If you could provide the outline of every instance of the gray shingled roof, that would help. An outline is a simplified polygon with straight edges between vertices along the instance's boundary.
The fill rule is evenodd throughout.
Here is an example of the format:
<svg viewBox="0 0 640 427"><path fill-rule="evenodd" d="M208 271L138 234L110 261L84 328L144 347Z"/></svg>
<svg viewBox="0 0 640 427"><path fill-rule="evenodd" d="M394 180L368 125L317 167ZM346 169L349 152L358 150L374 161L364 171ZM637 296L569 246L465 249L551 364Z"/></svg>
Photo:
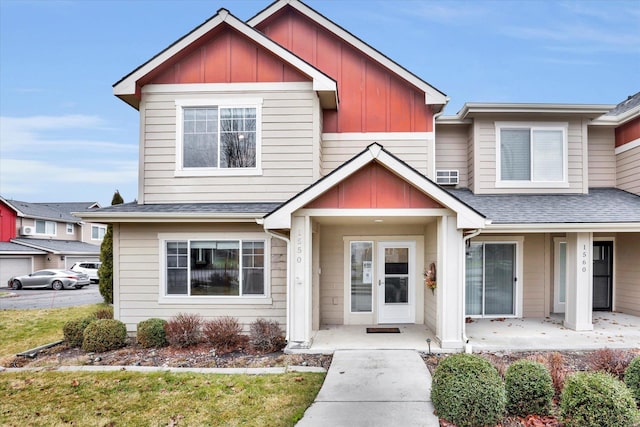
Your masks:
<svg viewBox="0 0 640 427"><path fill-rule="evenodd" d="M477 195L468 190L458 189L448 191L454 196L483 214L494 224L549 224L572 223L633 223L640 222L640 196L612 188L591 188L588 194L551 194L539 195L531 194L487 195Z"/></svg>
<svg viewBox="0 0 640 427"><path fill-rule="evenodd" d="M640 105L640 92L637 93L629 97L617 105L613 110L610 111L605 115L610 116L616 116L622 114L631 109Z"/></svg>
<svg viewBox="0 0 640 427"><path fill-rule="evenodd" d="M91 255L89 254L98 255L100 252L100 246L78 241L63 240L43 239L21 238L12 239L12 242L45 250L49 252L65 254L80 254Z"/></svg>
<svg viewBox="0 0 640 427"><path fill-rule="evenodd" d="M89 210L92 206L96 205L96 202L64 202L36 203L5 199L9 204L26 216L42 219L48 219L63 222L67 222L76 223L81 222L79 218L71 214L72 212L85 211Z"/></svg>
<svg viewBox="0 0 640 427"><path fill-rule="evenodd" d="M270 212L279 206L280 203L265 202L247 203L187 203L165 204L139 204L132 202L123 204L104 207L97 210L91 210L91 212L112 213L116 214L127 213L138 213L142 214L167 213L185 214L194 213L207 214L205 213L220 214L244 214L249 213L262 214Z"/></svg>
<svg viewBox="0 0 640 427"><path fill-rule="evenodd" d="M43 254L47 252L40 250L14 243L8 242L0 242L0 253L18 252L22 253L39 254Z"/></svg>

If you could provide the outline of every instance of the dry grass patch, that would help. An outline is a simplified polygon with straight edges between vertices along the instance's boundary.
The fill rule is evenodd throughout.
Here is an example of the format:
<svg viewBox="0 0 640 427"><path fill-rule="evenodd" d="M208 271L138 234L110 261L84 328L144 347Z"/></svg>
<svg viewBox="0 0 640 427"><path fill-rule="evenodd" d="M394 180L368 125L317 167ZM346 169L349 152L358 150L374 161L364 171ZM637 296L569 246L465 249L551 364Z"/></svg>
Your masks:
<svg viewBox="0 0 640 427"><path fill-rule="evenodd" d="M101 304L94 304L72 307L49 309L1 310L0 315L0 366L5 366L5 363L10 362L16 354L46 344L63 339L63 326L66 321L76 318L85 317L93 313L98 309L105 306Z"/></svg>
<svg viewBox="0 0 640 427"><path fill-rule="evenodd" d="M209 425L232 426L294 426L312 402L321 386L325 374L309 373L294 373L278 375L218 375L162 372L149 374L122 371L109 373L49 372L0 373L0 425L7 426L38 425L59 426L64 425L171 426L192 426Z"/></svg>

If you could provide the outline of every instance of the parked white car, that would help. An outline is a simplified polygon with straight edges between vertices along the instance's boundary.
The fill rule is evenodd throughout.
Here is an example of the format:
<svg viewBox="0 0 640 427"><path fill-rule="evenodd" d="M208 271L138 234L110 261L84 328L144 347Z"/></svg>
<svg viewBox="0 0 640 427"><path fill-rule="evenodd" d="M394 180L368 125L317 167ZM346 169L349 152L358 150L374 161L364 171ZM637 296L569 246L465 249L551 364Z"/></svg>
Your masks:
<svg viewBox="0 0 640 427"><path fill-rule="evenodd" d="M86 261L76 262L71 268L72 271L82 272L88 274L89 278L92 283L98 283L99 281L98 272L101 262Z"/></svg>

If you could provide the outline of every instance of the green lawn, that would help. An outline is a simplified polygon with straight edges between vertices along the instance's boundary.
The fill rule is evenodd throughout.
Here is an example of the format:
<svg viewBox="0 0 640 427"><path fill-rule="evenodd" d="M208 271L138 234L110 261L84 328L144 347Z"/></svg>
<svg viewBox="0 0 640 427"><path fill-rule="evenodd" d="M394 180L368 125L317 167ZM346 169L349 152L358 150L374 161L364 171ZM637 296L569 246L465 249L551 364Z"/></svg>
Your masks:
<svg viewBox="0 0 640 427"><path fill-rule="evenodd" d="M69 425L102 426L292 426L300 419L319 391L326 374L316 373L291 373L279 375L210 375L190 373L136 373L124 371L114 372L24 372L17 373L0 372L0 426ZM62 327L67 320L88 316L103 305L97 304L69 308L34 310L0 310L0 365L12 360L15 354L63 338Z"/></svg>
<svg viewBox="0 0 640 427"><path fill-rule="evenodd" d="M157 373L151 374L121 371L108 373L44 372L0 373L0 425L13 426L37 425L134 426L293 426L302 416L315 397L324 379L324 374L312 373L294 373L278 375L226 375Z"/></svg>

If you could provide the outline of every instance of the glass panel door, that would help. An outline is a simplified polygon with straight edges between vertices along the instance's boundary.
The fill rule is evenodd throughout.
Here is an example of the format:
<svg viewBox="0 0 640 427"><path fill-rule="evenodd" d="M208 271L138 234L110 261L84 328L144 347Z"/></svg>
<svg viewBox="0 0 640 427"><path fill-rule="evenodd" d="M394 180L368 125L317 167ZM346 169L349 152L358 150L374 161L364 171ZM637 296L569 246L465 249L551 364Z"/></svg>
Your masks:
<svg viewBox="0 0 640 427"><path fill-rule="evenodd" d="M466 260L466 315L479 316L502 316L515 314L516 256L516 243L491 243L475 242L467 249Z"/></svg>
<svg viewBox="0 0 640 427"><path fill-rule="evenodd" d="M380 242L377 251L378 258L377 279L378 323L413 323L415 319L415 278L417 274L415 270L415 258L416 244L414 240L405 242Z"/></svg>
<svg viewBox="0 0 640 427"><path fill-rule="evenodd" d="M351 296L351 312L372 312L372 286L373 282L372 259L373 242L351 242L350 266L351 288L350 294Z"/></svg>
<svg viewBox="0 0 640 427"><path fill-rule="evenodd" d="M409 252L408 248L385 248L384 253L384 296L385 304L408 304L409 265Z"/></svg>

